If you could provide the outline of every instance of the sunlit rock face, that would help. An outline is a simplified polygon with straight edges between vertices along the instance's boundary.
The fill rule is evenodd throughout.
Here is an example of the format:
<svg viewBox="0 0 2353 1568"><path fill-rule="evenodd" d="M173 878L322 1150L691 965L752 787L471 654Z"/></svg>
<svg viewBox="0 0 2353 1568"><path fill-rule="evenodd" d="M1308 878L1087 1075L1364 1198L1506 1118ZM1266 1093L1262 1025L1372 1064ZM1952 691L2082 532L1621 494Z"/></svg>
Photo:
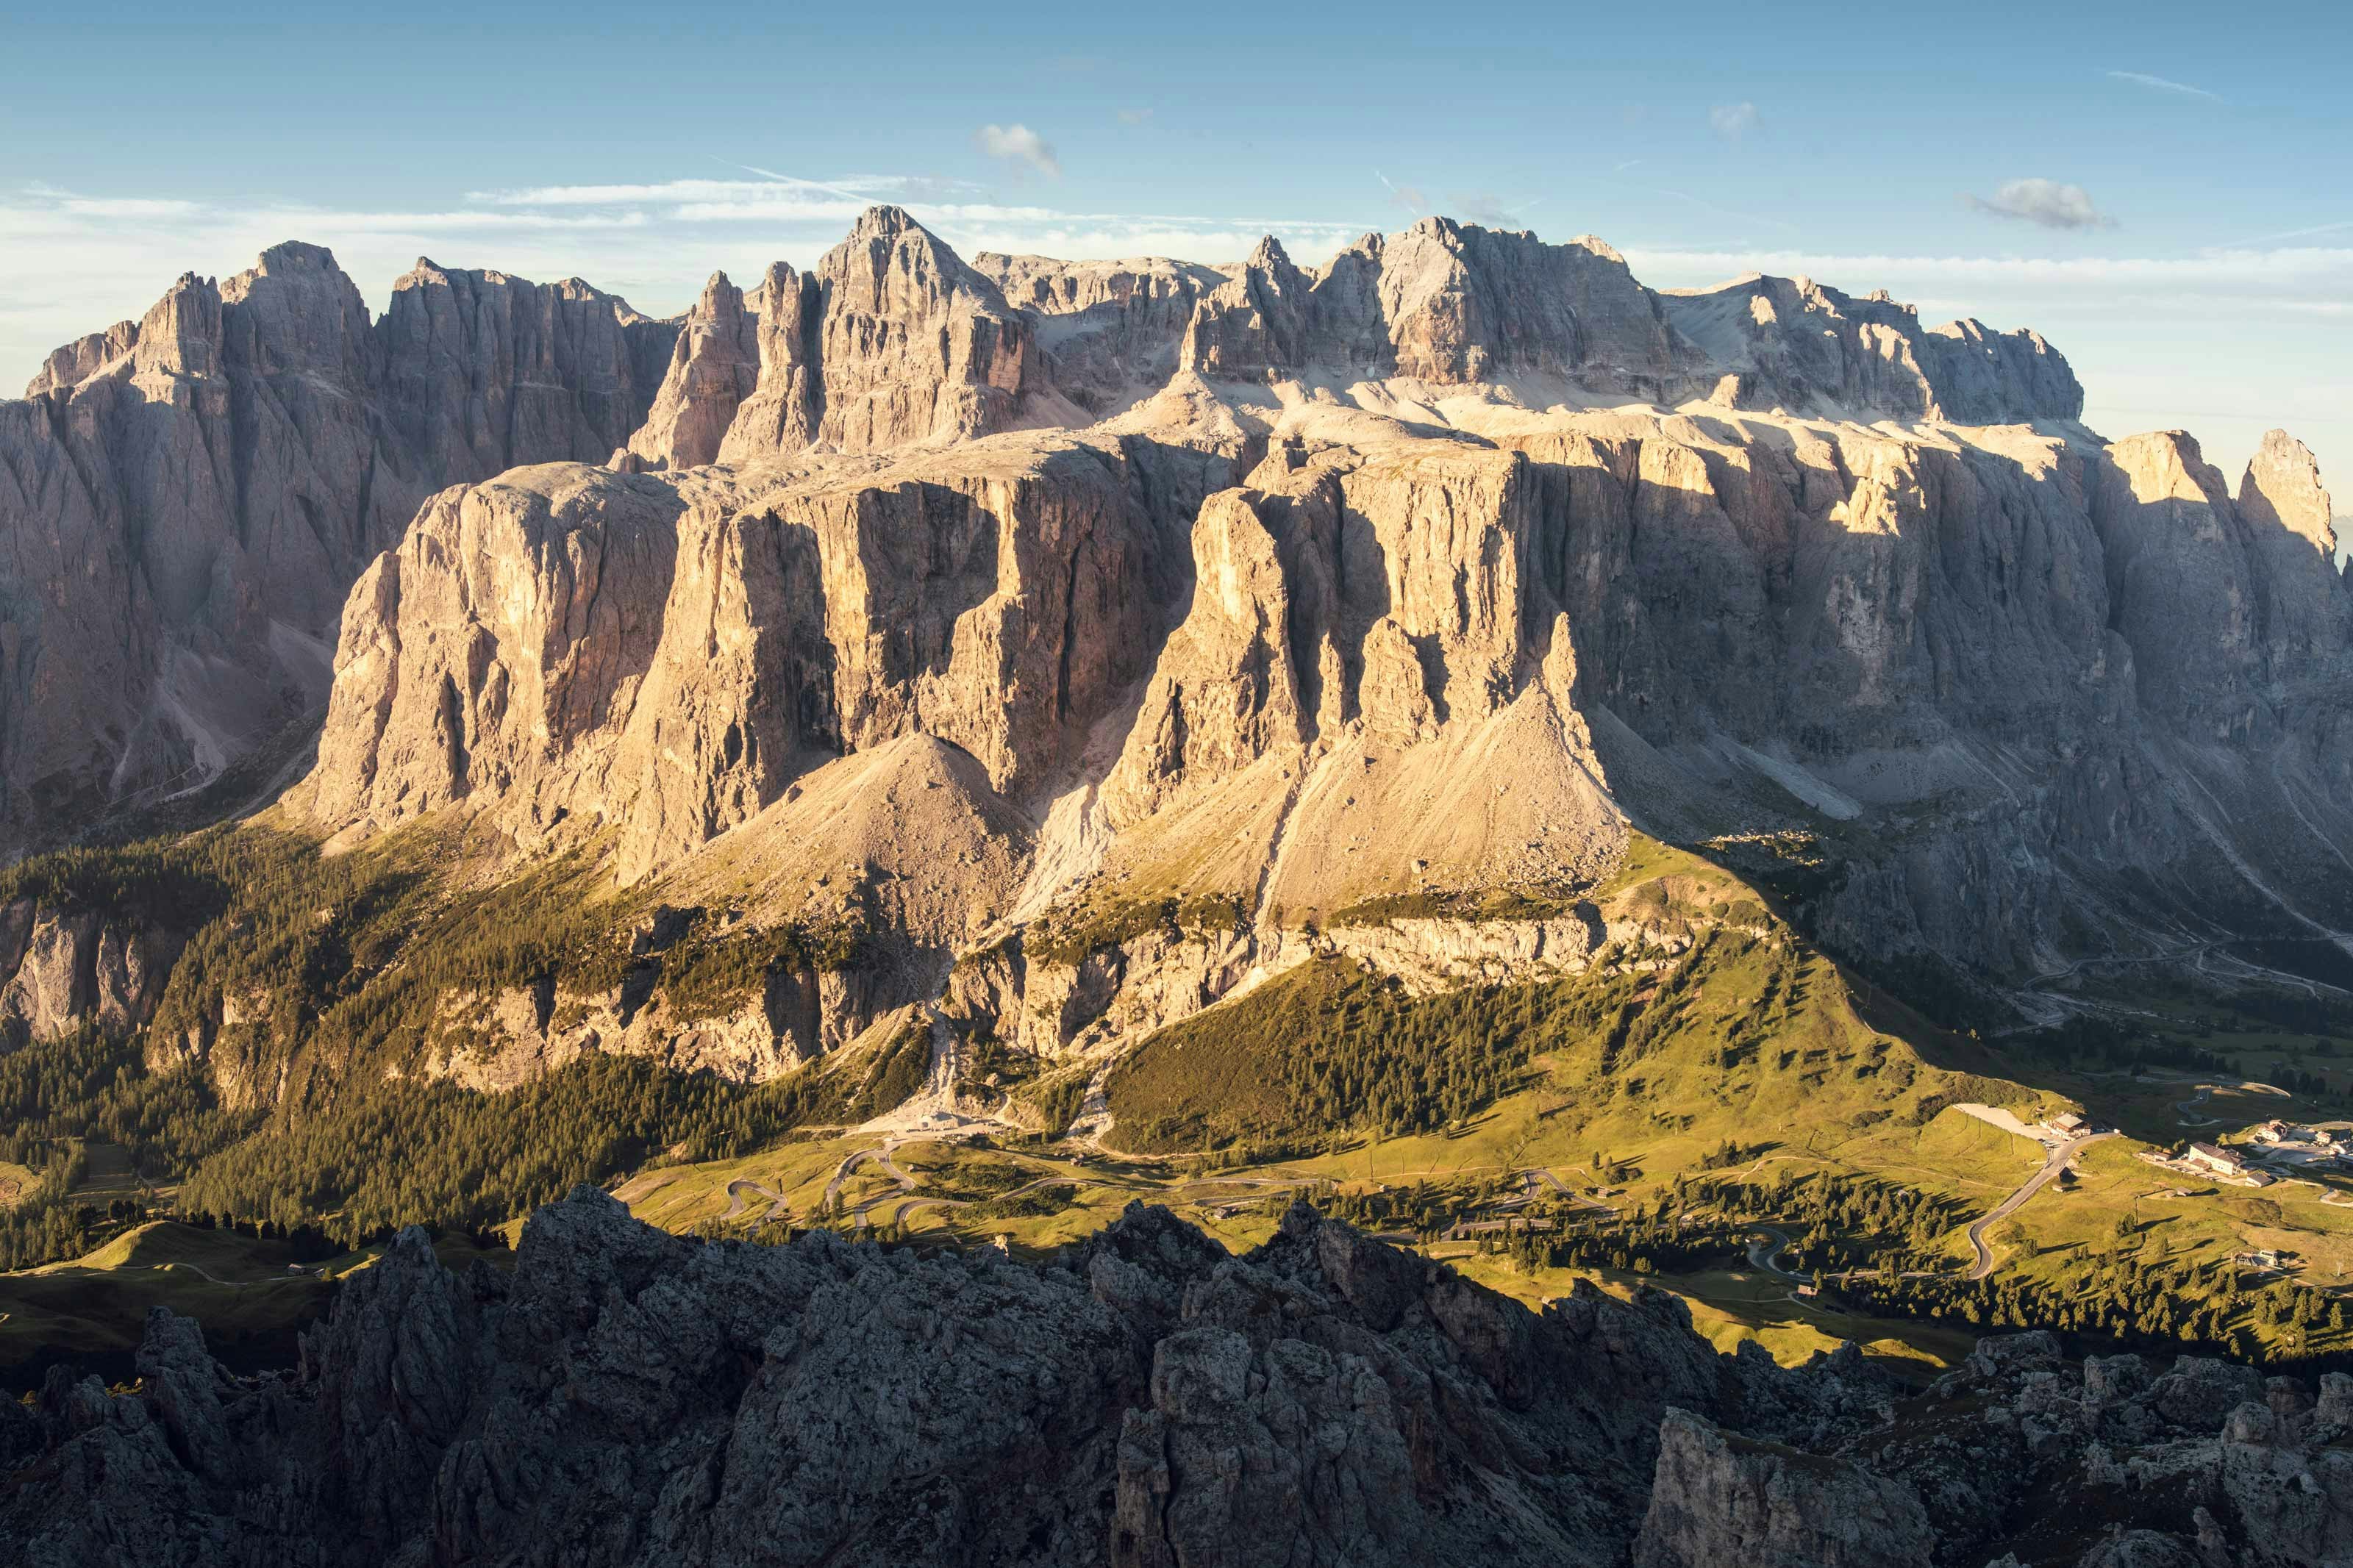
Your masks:
<svg viewBox="0 0 2353 1568"><path fill-rule="evenodd" d="M1808 835L1841 867L1809 912L1822 939L1865 955L1932 954L1996 978L2145 943L2149 900L2248 933L2316 938L2353 924L2343 864L2348 614L2327 499L2308 452L2275 434L2233 492L2179 432L2105 443L2076 423L2081 390L2047 342L1781 279L1662 295L1607 247L1429 220L1302 269L1270 239L1235 265L957 256L902 210L877 207L810 271L776 264L748 291L716 275L681 321L650 322L594 289L418 265L375 323L323 251L291 245L223 288L185 279L149 316L58 351L26 401L0 406L19 589L0 641L0 818L19 838L225 769L274 723L322 721L317 764L287 801L291 816L348 844L448 810L493 824L519 853L598 837L625 885L685 878L849 758L917 738L965 759L933 782L960 803L939 822L1018 824L925 885L904 988L861 1006L918 1000L962 942L1085 898L1178 895L1240 901L1255 963L1303 950L1281 932L1365 899L1577 881L1608 864L1630 823L1671 838ZM872 857L814 821L793 853L846 863ZM1217 963L1179 989L1214 1000Z"/></svg>

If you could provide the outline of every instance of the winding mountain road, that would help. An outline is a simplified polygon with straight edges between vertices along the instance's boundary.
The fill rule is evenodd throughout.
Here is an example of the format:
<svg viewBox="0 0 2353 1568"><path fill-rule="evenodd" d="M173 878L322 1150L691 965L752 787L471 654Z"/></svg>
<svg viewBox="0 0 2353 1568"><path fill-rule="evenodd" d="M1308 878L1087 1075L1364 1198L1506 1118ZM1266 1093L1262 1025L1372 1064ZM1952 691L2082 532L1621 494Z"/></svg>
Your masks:
<svg viewBox="0 0 2353 1568"><path fill-rule="evenodd" d="M720 1217L723 1221L734 1219L746 1207L744 1193L759 1194L769 1200L769 1206L763 1218L769 1221L786 1218L789 1215L788 1201L785 1196L761 1183L744 1179L729 1181L726 1189L729 1205Z"/></svg>
<svg viewBox="0 0 2353 1568"><path fill-rule="evenodd" d="M2120 1135L2113 1131L2081 1135L2052 1149L2042 1167L2029 1180L1997 1206L1969 1226L1967 1235L1975 1253L1975 1262L1965 1278L1970 1280L1983 1279L1993 1271L1994 1258L1984 1238L1987 1229L2013 1214L2044 1186L2055 1179L2079 1152L2095 1142Z"/></svg>
<svg viewBox="0 0 2353 1568"><path fill-rule="evenodd" d="M1778 1227L1763 1226L1748 1247L1747 1257L1750 1267L1793 1279L1805 1279L1809 1277L1798 1271L1784 1268L1778 1261L1780 1254L1791 1245L1790 1238Z"/></svg>

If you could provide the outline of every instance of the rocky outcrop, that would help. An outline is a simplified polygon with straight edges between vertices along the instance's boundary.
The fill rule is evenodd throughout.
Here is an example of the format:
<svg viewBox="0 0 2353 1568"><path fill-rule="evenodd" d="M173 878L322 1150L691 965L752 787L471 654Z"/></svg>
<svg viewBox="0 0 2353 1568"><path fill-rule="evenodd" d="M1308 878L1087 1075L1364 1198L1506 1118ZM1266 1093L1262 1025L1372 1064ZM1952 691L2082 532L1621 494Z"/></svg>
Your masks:
<svg viewBox="0 0 2353 1568"><path fill-rule="evenodd" d="M1715 399L1738 408L1775 408L1849 416L1946 420L1968 426L2076 418L2083 410L2083 393L2067 363L2040 335L2028 330L1995 333L1973 320L1924 329L1915 310L1878 291L1860 300L1808 280L1752 275L1715 289L1670 291L1661 297L1665 315L1682 335L1704 351L1718 380Z"/></svg>
<svg viewBox="0 0 2353 1568"><path fill-rule="evenodd" d="M119 915L19 899L0 908L0 1048L10 1048L92 1027L116 1038L128 1035L153 1016L171 972L185 943L185 935Z"/></svg>
<svg viewBox="0 0 2353 1568"><path fill-rule="evenodd" d="M337 684L311 781L311 810L323 819L381 824L436 810L487 790L512 797L520 814L545 817L588 805L569 785L577 778L589 788L609 770L622 708L644 680L659 644L683 497L655 479L569 466L518 471L497 482L437 496L396 552L378 558L354 588L336 655Z"/></svg>
<svg viewBox="0 0 2353 1568"><path fill-rule="evenodd" d="M98 1383L55 1374L11 1456L18 1467L0 1503L0 1534L28 1564L380 1563L418 1554L494 1561L553 1552L571 1563L961 1562L1165 1563L1619 1561L1637 1529L1664 1402L1717 1408L1723 1391L1777 1375L1749 1365L1725 1372L1671 1298L1651 1291L1631 1305L1587 1290L1540 1315L1297 1208L1270 1246L1237 1259L1164 1212L1139 1208L1052 1266L853 1246L821 1232L784 1246L704 1245L638 1226L612 1200L586 1188L531 1221L512 1272L445 1273L419 1232L350 1279L293 1372L232 1380L211 1364L191 1323L160 1311L150 1320L137 1388L111 1397Z"/></svg>
<svg viewBox="0 0 2353 1568"><path fill-rule="evenodd" d="M0 404L0 839L14 849L56 837L99 811L153 802L201 786L273 732L324 705L335 620L351 584L372 557L395 544L425 495L448 483L483 479L517 462L606 456L638 426L675 331L577 282L545 288L497 275L420 268L396 286L388 315L371 324L357 290L322 247L290 243L266 251L254 269L222 282L184 276L142 320L59 350L21 401Z"/></svg>
<svg viewBox="0 0 2353 1568"><path fill-rule="evenodd" d="M902 208L871 208L806 279L782 265L772 268L755 301L757 374L714 451L737 463L785 458L810 445L851 454L912 444L949 442L1028 423L1083 423L1051 390L1026 318L1008 306L994 282L964 263ZM751 346L738 325L725 349L730 377L739 375Z"/></svg>
<svg viewBox="0 0 2353 1568"><path fill-rule="evenodd" d="M390 416L417 456L427 489L492 476L515 466L558 460L601 462L642 424L681 332L678 321L653 321L576 278L543 285L491 270L448 268L421 258L414 269L394 283L388 311L375 329L384 354L384 396Z"/></svg>
<svg viewBox="0 0 2353 1568"><path fill-rule="evenodd" d="M718 461L740 464L801 451L817 439L824 402L817 350L822 339L823 288L818 276L798 274L788 264L774 263L749 301L756 354L756 372L750 393L742 395L718 448Z"/></svg>
<svg viewBox="0 0 2353 1568"><path fill-rule="evenodd" d="M743 403L756 390L762 359L761 318L723 272L713 274L678 335L668 372L643 424L629 439L628 448L652 468L691 468L714 462ZM786 310L798 304L789 285L768 289L768 299L782 297Z"/></svg>
<svg viewBox="0 0 2353 1568"><path fill-rule="evenodd" d="M1024 397L1044 390L1028 323L1004 305L1000 293L899 208L872 208L821 262L818 272L824 299L824 336L819 349L826 407L818 438L849 452L875 450L913 440L951 440L1002 429L1013 422Z"/></svg>
<svg viewBox="0 0 2353 1568"><path fill-rule="evenodd" d="M531 1219L512 1268L447 1272L417 1230L346 1280L292 1370L232 1378L212 1362L193 1322L151 1313L134 1384L114 1392L58 1367L30 1405L0 1402L0 1538L28 1565L181 1563L241 1568L419 1561L939 1563L1287 1563L1985 1564L1990 1563L2324 1564L2353 1546L2353 1465L2340 1449L2348 1381L2273 1378L2221 1415L2176 1393L2253 1374L2189 1363L2160 1376L2126 1356L2071 1364L2047 1333L1983 1341L1963 1367L1909 1399L1853 1347L1784 1369L1751 1343L1731 1357L1711 1351L1675 1297L1645 1289L1622 1300L1582 1283L1538 1313L1295 1205L1267 1245L1237 1258L1164 1211L1134 1205L1105 1231L1043 1263L853 1244L821 1230L781 1245L696 1242L638 1225L613 1199L586 1187Z"/></svg>
<svg viewBox="0 0 2353 1568"><path fill-rule="evenodd" d="M1202 296L1186 332L1181 363L1214 380L1409 380L1442 386L1527 383L1600 396L1670 405L1702 396L1731 406L1865 419L1940 420L1974 425L2078 418L2084 395L2065 361L2032 331L1996 332L1971 320L1926 329L1913 309L1879 293L1860 300L1805 280L1755 276L1715 290L1655 292L1635 281L1620 254L1589 236L1561 245L1430 216L1397 237L1366 236L1319 270L1299 269L1270 237L1231 278Z"/></svg>
<svg viewBox="0 0 2353 1568"><path fill-rule="evenodd" d="M1262 242L1238 276L1203 299L1187 332L1183 361L1209 378L1281 378L1321 374L1346 379L1398 377L1455 384L1552 376L1594 390L1670 402L1699 356L1669 328L1656 297L1635 282L1616 252L1590 238L1551 247L1525 233L1502 233L1432 216L1395 237L1367 235L1315 274L1298 269L1272 239Z"/></svg>
<svg viewBox="0 0 2353 1568"><path fill-rule="evenodd" d="M399 551L380 560L354 588L337 655L337 690L303 809L323 825L382 828L477 795L540 831L561 820L625 822L627 875L643 875L758 812L828 756L923 732L978 759L993 790L1018 795L1053 773L1145 667L1166 560L1166 519L1186 498L1161 488L1166 460L1154 453L1054 437L841 473L658 478L578 468L534 468L434 500Z"/></svg>
<svg viewBox="0 0 2353 1568"><path fill-rule="evenodd" d="M1218 268L1158 258L1103 262L1067 262L1046 258L981 252L972 258L972 267L997 285L1009 306L1036 316L1036 340L1053 386L1092 416L1103 417L1165 386L1178 367L1181 349L1197 301L1228 280Z"/></svg>
<svg viewBox="0 0 2353 1568"><path fill-rule="evenodd" d="M1637 1568L1704 1568L1735 1563L1764 1568L1901 1568L1931 1561L1936 1542L1926 1510L1909 1484L1873 1476L1856 1466L1725 1433L1705 1418L1671 1409L1661 1426L1659 1456L1649 1508L1632 1555Z"/></svg>

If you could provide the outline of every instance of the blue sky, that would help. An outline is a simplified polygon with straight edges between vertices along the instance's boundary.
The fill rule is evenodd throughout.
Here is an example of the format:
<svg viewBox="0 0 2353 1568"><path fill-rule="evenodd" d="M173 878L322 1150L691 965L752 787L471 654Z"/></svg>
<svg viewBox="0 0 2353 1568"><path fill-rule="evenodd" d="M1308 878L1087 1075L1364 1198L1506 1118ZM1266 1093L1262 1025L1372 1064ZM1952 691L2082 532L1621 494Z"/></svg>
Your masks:
<svg viewBox="0 0 2353 1568"><path fill-rule="evenodd" d="M49 346L143 310L182 269L227 276L280 237L329 243L375 307L416 256L544 278L578 274L658 314L682 310L714 267L746 280L771 258L814 261L866 200L900 200L959 247L1232 260L1271 230L1303 261L1425 211L1612 242L1653 286L1703 286L1750 268L1810 275L1854 292L1884 286L1936 321L1962 314L2042 330L2074 363L2104 433L2185 426L2233 479L2263 429L2281 424L2308 441L2353 512L2353 25L2342 5L1258 5L783 6L670 20L646 6L416 4L377 12L85 4L0 18L0 389L20 385Z"/></svg>

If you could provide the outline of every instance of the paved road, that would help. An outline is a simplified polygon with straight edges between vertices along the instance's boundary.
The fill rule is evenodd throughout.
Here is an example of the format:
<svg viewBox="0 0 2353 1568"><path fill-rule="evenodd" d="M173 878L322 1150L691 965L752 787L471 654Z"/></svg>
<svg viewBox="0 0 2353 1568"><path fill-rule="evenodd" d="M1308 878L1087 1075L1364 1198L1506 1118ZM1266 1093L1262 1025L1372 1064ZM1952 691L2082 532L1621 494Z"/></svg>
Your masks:
<svg viewBox="0 0 2353 1568"><path fill-rule="evenodd" d="M896 1182L903 1191L912 1192L919 1185L915 1179L894 1163L890 1157L898 1142L886 1140L881 1148L855 1151L842 1161L825 1190L824 1202L829 1206L837 1197L842 1186L859 1165L871 1161L885 1174Z"/></svg>
<svg viewBox="0 0 2353 1568"><path fill-rule="evenodd" d="M1504 1200L1493 1206L1501 1209L1517 1209L1543 1196L1540 1184L1548 1184L1555 1195L1578 1209L1611 1215L1618 1212L1616 1208L1577 1193L1562 1182L1553 1171L1547 1168L1531 1168L1520 1173L1525 1190L1519 1197Z"/></svg>
<svg viewBox="0 0 2353 1568"><path fill-rule="evenodd" d="M1751 1267L1794 1279L1804 1279L1810 1278L1798 1271L1783 1268L1778 1261L1779 1255L1791 1245L1790 1238L1777 1227L1764 1226L1751 1242L1747 1250L1747 1257Z"/></svg>
<svg viewBox="0 0 2353 1568"><path fill-rule="evenodd" d="M2081 1135L2053 1149L2037 1173L1995 1208L1968 1227L1968 1237L1975 1252L1975 1263L1966 1278L1973 1281L1989 1276L1994 1265L1993 1257L1983 1237L1987 1229L2009 1216L2053 1179L2079 1152L2095 1142L2119 1135L2115 1131Z"/></svg>
<svg viewBox="0 0 2353 1568"><path fill-rule="evenodd" d="M770 1201L764 1220L775 1220L787 1217L789 1212L786 1199L768 1186L754 1181L739 1179L729 1182L726 1190L730 1205L719 1218L723 1220L734 1219L746 1205L744 1194L748 1192L760 1194Z"/></svg>
<svg viewBox="0 0 2353 1568"><path fill-rule="evenodd" d="M967 1206L976 1200L938 1197L913 1197L921 1185L916 1178L893 1163L889 1155L898 1141L892 1141L880 1149L857 1150L843 1160L827 1186L824 1199L829 1205L859 1165L870 1162L898 1184L899 1191L870 1195L849 1210L854 1230L864 1230L870 1226L870 1212L886 1204L900 1203L893 1220L903 1221L908 1215L927 1209ZM1077 1185L1125 1185L1086 1173L1048 1168L1047 1173L996 1196L1008 1199L1058 1183ZM730 1183L731 1207L724 1219L739 1211L738 1185L768 1192L747 1182ZM766 1218L785 1218L785 1201L778 1197Z"/></svg>
<svg viewBox="0 0 2353 1568"><path fill-rule="evenodd" d="M221 1279L196 1264L184 1260L173 1260L152 1266L160 1270L186 1269L216 1285L237 1288L264 1286L290 1279L316 1277L316 1266L306 1267L300 1275L292 1272L256 1280L235 1280Z"/></svg>

